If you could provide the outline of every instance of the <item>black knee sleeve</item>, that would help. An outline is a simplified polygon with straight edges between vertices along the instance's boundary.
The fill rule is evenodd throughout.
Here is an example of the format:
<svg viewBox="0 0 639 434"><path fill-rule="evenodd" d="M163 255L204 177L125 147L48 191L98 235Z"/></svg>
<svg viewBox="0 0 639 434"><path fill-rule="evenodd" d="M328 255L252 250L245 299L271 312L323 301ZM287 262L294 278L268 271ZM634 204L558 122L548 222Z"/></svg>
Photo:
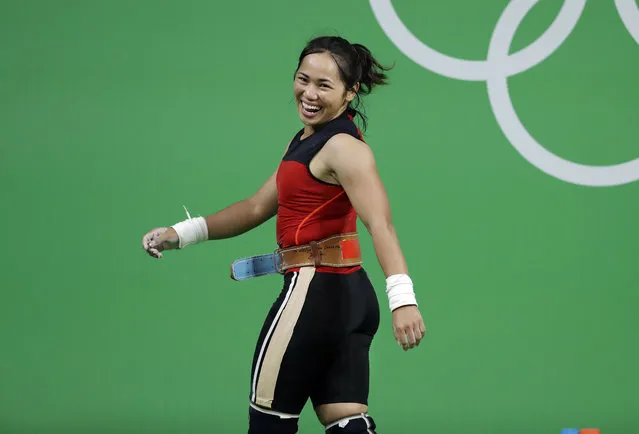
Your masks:
<svg viewBox="0 0 639 434"><path fill-rule="evenodd" d="M250 406L249 411L249 427L248 434L295 434L298 430L298 418L284 418L273 414L269 414L257 410Z"/></svg>
<svg viewBox="0 0 639 434"><path fill-rule="evenodd" d="M326 426L326 433L329 434L376 434L375 430L376 426L374 420L367 414L361 414L341 419Z"/></svg>

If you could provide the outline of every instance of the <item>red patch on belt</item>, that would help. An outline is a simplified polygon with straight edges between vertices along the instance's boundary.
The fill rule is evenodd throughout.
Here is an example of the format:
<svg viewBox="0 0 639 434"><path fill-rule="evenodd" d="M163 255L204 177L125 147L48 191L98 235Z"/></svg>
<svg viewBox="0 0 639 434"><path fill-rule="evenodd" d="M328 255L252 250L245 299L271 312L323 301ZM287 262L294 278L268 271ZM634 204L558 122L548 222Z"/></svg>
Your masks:
<svg viewBox="0 0 639 434"><path fill-rule="evenodd" d="M361 254L359 240L349 239L347 240L340 240L340 244L342 256L344 260L359 258Z"/></svg>

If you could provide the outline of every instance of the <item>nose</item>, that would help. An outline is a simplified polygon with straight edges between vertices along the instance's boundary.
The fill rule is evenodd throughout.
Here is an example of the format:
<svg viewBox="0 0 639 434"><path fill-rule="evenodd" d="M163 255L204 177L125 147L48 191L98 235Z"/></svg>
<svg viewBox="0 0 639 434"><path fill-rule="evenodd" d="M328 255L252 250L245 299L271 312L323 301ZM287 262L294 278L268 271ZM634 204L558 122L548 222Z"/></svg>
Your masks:
<svg viewBox="0 0 639 434"><path fill-rule="evenodd" d="M304 97L309 100L313 100L317 99L317 93L314 84L310 84L305 87L303 94Z"/></svg>

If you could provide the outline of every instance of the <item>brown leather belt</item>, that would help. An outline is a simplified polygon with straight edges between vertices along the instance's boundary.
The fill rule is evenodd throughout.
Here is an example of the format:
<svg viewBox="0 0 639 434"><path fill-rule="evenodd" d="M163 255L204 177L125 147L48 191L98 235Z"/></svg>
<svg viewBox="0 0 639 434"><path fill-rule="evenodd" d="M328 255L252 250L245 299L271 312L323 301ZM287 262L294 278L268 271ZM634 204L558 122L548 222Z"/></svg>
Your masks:
<svg viewBox="0 0 639 434"><path fill-rule="evenodd" d="M280 258L278 270L281 273L292 268L311 266L318 267L322 266L333 267L348 267L360 265L362 262L360 246L357 233L347 233L333 236L317 241L313 241L308 244L281 249L276 249L275 254Z"/></svg>

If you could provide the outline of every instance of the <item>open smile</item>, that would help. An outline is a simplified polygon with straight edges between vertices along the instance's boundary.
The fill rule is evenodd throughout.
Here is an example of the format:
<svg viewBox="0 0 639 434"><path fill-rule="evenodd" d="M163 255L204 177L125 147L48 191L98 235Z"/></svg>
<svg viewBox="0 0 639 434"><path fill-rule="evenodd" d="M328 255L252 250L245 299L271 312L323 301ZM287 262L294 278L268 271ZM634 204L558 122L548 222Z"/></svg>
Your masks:
<svg viewBox="0 0 639 434"><path fill-rule="evenodd" d="M307 117L313 117L317 115L322 109L322 107L321 106L313 105L307 103L303 101L301 101L301 105L303 114Z"/></svg>

